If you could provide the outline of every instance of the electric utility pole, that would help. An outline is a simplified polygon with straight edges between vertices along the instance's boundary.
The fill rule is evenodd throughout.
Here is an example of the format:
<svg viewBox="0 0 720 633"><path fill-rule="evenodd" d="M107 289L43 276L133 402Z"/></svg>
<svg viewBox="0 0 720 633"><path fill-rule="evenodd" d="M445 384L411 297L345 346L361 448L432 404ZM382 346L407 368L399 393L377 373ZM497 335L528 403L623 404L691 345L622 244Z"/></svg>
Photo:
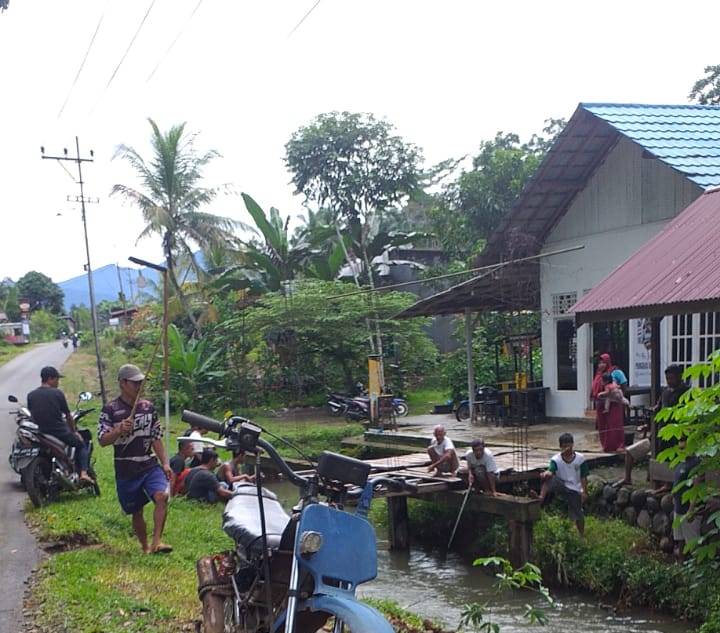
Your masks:
<svg viewBox="0 0 720 633"><path fill-rule="evenodd" d="M63 148L63 156L55 156L45 155L45 149L41 146L41 158L46 159L75 162L78 170L78 182L80 189L80 196L76 197L76 201L80 202L86 252L86 263L84 267L87 272L93 334L94 339L98 376L103 405L107 402L103 376L97 322L97 314L95 301L93 277L92 272L87 227L85 203L90 201L84 196L84 182L82 176L82 162L94 162L94 153L90 149L90 157L81 157L78 138L76 135L76 157L69 156L67 148Z"/></svg>

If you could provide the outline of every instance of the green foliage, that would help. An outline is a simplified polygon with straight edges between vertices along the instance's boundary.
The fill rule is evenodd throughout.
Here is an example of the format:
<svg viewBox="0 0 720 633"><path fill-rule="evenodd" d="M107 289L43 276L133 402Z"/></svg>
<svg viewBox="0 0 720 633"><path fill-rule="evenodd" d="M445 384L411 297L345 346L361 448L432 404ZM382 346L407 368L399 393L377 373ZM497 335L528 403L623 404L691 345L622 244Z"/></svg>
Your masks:
<svg viewBox="0 0 720 633"><path fill-rule="evenodd" d="M397 602L387 599L366 598L362 600L372 606L394 621L399 621L402 623L404 632L413 629L423 633L426 629L422 618L415 614L399 606Z"/></svg>
<svg viewBox="0 0 720 633"><path fill-rule="evenodd" d="M656 415L656 421L663 425L658 434L665 440L677 440L676 445L662 451L658 456L658 460L667 461L674 467L693 456L700 458L700 464L691 471L689 480L678 483L678 490L682 492L682 499L691 504L691 511L703 513L709 527L697 542L688 543L687 547L699 561L716 559L720 546L720 509L716 499L720 492L717 479L714 475L720 468L720 382L715 380L720 370L720 350L713 353L706 362L695 365L686 370L683 377L706 387L693 387L682 395L677 406L663 409Z"/></svg>
<svg viewBox="0 0 720 633"><path fill-rule="evenodd" d="M496 556L477 559L473 562L475 566L491 567L496 569L496 589L498 593L505 591L531 591L541 596L550 607L554 607L555 603L547 587L543 586L541 569L530 563L526 563L518 569L514 569L511 563L506 559ZM464 606L459 624L460 630L470 628L481 633L498 633L500 629L499 625L493 622L489 603L473 603ZM526 604L524 616L530 625L537 624L545 626L548 622L547 615L543 609Z"/></svg>
<svg viewBox="0 0 720 633"><path fill-rule="evenodd" d="M35 271L30 271L21 277L16 284L17 295L20 300L26 300L30 305L30 310L44 310L56 314L61 314L63 311L63 302L64 294L60 287L53 283L50 277Z"/></svg>
<svg viewBox="0 0 720 633"><path fill-rule="evenodd" d="M691 100L703 105L715 105L720 103L720 65L709 65L704 68L705 75L695 82L688 97Z"/></svg>
<svg viewBox="0 0 720 633"><path fill-rule="evenodd" d="M564 125L564 121L549 119L541 136L535 135L528 143L521 143L518 134L498 132L493 140L481 142L479 153L473 158L472 169L463 171L456 181L446 186L430 213L434 233L438 236L445 251L453 259L468 261L483 250L486 240L495 228L503 215L508 211L529 178L534 173L555 137Z"/></svg>
<svg viewBox="0 0 720 633"><path fill-rule="evenodd" d="M57 339L65 327L64 322L59 319L53 314L45 310L39 309L32 313L30 319L30 337L33 342L42 342L51 341Z"/></svg>
<svg viewBox="0 0 720 633"><path fill-rule="evenodd" d="M19 299L17 285L11 279L7 278L0 282L0 312L4 312L10 322L16 322L20 320L21 313L19 306Z"/></svg>

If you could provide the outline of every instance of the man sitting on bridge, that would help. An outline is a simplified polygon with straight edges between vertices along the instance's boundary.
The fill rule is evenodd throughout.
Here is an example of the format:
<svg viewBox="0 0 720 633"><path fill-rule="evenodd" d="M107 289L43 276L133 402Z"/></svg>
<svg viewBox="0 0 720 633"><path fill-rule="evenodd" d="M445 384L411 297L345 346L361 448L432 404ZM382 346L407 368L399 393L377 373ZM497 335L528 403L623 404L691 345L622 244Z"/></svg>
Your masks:
<svg viewBox="0 0 720 633"><path fill-rule="evenodd" d="M476 490L487 493L491 496L495 496L496 492L496 480L499 474L499 470L495 462L492 452L486 448L483 438L479 438L471 441L471 449L467 452L465 457L468 468L468 482L470 487L474 486Z"/></svg>
<svg viewBox="0 0 720 633"><path fill-rule="evenodd" d="M435 475L449 474L454 475L460 466L453 442L446 435L446 431L444 425L436 425L433 430L434 438L427 450L431 463L428 468L428 472L435 470Z"/></svg>

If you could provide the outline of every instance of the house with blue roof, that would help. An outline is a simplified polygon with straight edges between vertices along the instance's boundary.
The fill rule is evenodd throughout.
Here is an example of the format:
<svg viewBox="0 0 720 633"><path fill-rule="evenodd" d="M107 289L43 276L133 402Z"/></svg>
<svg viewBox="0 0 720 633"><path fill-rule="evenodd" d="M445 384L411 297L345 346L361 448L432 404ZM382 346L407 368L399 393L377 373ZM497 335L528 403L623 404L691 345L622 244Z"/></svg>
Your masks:
<svg viewBox="0 0 720 633"><path fill-rule="evenodd" d="M491 263L582 246L578 249L542 258L525 268L524 302L508 303L511 307L540 309L542 317L543 385L547 390L546 416L571 419L583 416L590 405L588 396L593 374L593 359L607 351L627 374L638 403L650 385L649 328L643 320L587 324L576 329L570 307L621 264L707 189L720 184L720 106L580 103L536 173L489 240L481 263ZM677 363L685 366L699 360L700 338L720 339L720 319L710 315L681 315L663 319L661 331L661 364ZM497 281L496 294L512 283L513 274Z"/></svg>

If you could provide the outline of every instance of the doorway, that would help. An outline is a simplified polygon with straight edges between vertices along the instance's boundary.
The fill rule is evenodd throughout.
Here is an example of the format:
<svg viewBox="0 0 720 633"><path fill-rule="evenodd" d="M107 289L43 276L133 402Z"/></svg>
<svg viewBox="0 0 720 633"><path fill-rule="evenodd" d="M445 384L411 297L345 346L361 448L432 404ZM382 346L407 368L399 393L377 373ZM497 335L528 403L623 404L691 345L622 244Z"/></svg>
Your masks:
<svg viewBox="0 0 720 633"><path fill-rule="evenodd" d="M622 321L597 322L593 324L592 357L592 362L594 367L599 355L605 353L610 354L614 364L621 369L629 377L629 333L628 320Z"/></svg>

